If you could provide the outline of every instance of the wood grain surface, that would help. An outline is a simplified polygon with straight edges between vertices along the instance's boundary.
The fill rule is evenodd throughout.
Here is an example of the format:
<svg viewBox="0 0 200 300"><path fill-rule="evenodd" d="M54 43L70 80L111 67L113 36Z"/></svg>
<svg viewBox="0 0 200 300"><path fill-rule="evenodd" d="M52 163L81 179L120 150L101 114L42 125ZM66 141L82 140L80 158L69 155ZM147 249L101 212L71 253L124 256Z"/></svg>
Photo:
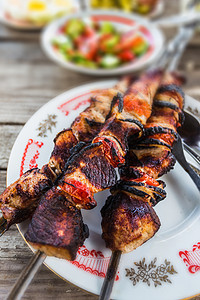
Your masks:
<svg viewBox="0 0 200 300"><path fill-rule="evenodd" d="M57 95L73 87L89 82L95 81L99 79L65 70L51 62L46 58L39 45L39 37L38 33L25 33L12 30L0 25L0 194L6 188L6 169L11 149L16 138L26 121L45 103ZM31 257L32 253L21 237L16 227L14 226L0 238L0 300L4 299L15 282L20 273ZM87 299L96 300L97 296L92 295L62 280L44 266L42 266L22 299L44 300L49 299L70 299L68 300L79 299L83 300ZM186 93L200 100L200 34L197 33L187 47L180 65L180 69L185 74L188 79L185 89ZM166 1L166 7L165 14L175 13L178 9L177 5L178 1ZM172 37L177 30L167 30L164 31L168 39ZM200 300L200 296L192 299L195 300Z"/></svg>

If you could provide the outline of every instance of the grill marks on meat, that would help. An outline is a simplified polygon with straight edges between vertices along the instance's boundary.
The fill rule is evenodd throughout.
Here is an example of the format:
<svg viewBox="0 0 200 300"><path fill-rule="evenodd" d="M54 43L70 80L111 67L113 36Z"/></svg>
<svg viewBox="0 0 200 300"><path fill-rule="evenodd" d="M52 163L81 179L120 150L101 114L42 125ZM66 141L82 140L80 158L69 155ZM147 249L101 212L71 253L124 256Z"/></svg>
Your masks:
<svg viewBox="0 0 200 300"><path fill-rule="evenodd" d="M114 88L102 90L98 91L96 96L91 98L91 102L90 106L83 111L79 115L72 124L70 129L65 130L58 134L54 141L55 145L54 149L51 155L49 163L54 170L56 174L60 175L65 169L65 165L67 161L71 154L70 149L79 142L83 142L88 143L94 138L101 129L110 111L111 103L114 96L119 92L124 93L128 87L130 79L127 77L125 77L115 85Z"/></svg>
<svg viewBox="0 0 200 300"><path fill-rule="evenodd" d="M42 198L40 204L36 210L30 223L25 237L30 244L35 248L43 252L47 255L63 258L70 260L74 260L79 247L83 245L84 240L88 237L88 230L87 226L83 222L80 210L75 207L71 202L67 200L65 195L63 195L61 191L54 187L45 194Z"/></svg>
<svg viewBox="0 0 200 300"><path fill-rule="evenodd" d="M92 142L97 142L101 141L104 146L104 151L105 155L109 158L111 164L115 167L119 165L119 163L123 164L125 161L125 156L127 152L128 148L128 139L132 136L138 137L142 132L141 128L145 124L151 113L151 110L153 99L158 88L162 77L162 71L156 71L152 72L148 72L146 73L133 83L125 94L123 98L123 104L120 93L116 98L110 114L110 117L105 124L97 137ZM112 144L115 151L110 148L108 140ZM116 159L116 155L118 156L118 159ZM116 154L114 157L113 152Z"/></svg>
<svg viewBox="0 0 200 300"><path fill-rule="evenodd" d="M69 160L68 165L69 165L63 177L58 184L59 188L70 195L74 197L74 201L78 206L80 208L90 209L96 206L96 202L93 197L93 194L108 188L112 186L116 183L117 179L116 173L112 165L110 165L107 159L103 154L102 144L96 143L86 147L81 151L77 154L73 156L71 160Z"/></svg>
<svg viewBox="0 0 200 300"><path fill-rule="evenodd" d="M129 252L135 249L149 239L156 233L160 226L160 222L158 217L152 207L165 198L166 194L164 190L165 184L161 181L156 180L157 178L171 169L175 163L175 159L171 152L172 147L177 136L176 129L180 126L182 111L184 100L184 96L179 86L181 83L180 78L173 74L167 74L164 79L156 95L151 116L144 127L144 135L136 141L130 141L130 150L126 157L126 164L119 169L121 180L110 191L114 194L109 197L105 205L101 210L102 218L102 228L103 232L102 236L106 243L106 246L113 250L120 250L123 252Z"/></svg>
<svg viewBox="0 0 200 300"><path fill-rule="evenodd" d="M65 167L65 165L67 161L70 156L70 149L75 145L79 142L78 141L74 135L71 129L66 129L68 130L64 130L57 134L57 135L54 140L54 148L49 161L49 165L51 168L57 175L57 176L61 174Z"/></svg>
<svg viewBox="0 0 200 300"><path fill-rule="evenodd" d="M164 83L161 87L156 95L156 104L153 105L153 112L144 129L144 136L138 141L136 145L132 145L132 148L130 152L130 156L128 159L130 168L134 169L133 172L137 172L141 174L147 174L155 179L169 171L175 165L175 159L171 151L173 144L177 137L176 129L181 125L181 118L184 101L184 96L182 90L180 93L180 87L172 84L173 78L167 76ZM172 102L176 108L170 105ZM131 165L131 159L133 162L133 168ZM161 107L158 103L162 103ZM126 173L124 169L122 173ZM128 168L126 172L129 172Z"/></svg>
<svg viewBox="0 0 200 300"><path fill-rule="evenodd" d="M79 142L84 140L87 142L93 138L101 128L109 112L113 96L119 92L123 93L126 91L129 84L129 78L127 77L118 82L114 88L109 89L98 92L96 97L92 99L90 107L80 114L73 123L70 129L61 131L56 137L54 141L55 145L48 164L44 166L41 170L37 169L31 170L27 172L13 184L6 189L0 197L0 209L2 210L4 218L8 221L8 227L15 223L19 223L31 216L38 204L41 195L48 189L50 189L57 179L62 173L71 154L71 148L75 146Z"/></svg>
<svg viewBox="0 0 200 300"><path fill-rule="evenodd" d="M141 134L143 126L150 114L153 98L160 83L162 72L157 71L147 73L144 75L134 83L133 83L123 98L119 92L113 99L108 119L97 137L93 139L92 144L87 150L82 150L80 157L77 155L75 160L70 162L70 167L66 170L63 181L59 186L62 190L77 198L80 204L81 200L83 204L82 208L86 206L92 208L94 203L93 194L110 187L116 182L116 176L114 170L114 168L125 162L125 158L128 148L128 140L131 136ZM140 91L136 90L140 87ZM95 146L98 142L99 146Z"/></svg>

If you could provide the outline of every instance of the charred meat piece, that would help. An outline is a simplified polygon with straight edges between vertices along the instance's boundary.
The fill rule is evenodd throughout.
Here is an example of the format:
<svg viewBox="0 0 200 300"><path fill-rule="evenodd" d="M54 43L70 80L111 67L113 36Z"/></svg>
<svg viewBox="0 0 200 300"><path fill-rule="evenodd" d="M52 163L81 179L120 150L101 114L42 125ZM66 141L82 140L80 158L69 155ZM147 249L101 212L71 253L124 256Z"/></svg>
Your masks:
<svg viewBox="0 0 200 300"><path fill-rule="evenodd" d="M84 148L77 154L73 156L68 162L68 167L64 175L58 184L59 188L70 195L74 197L74 202L81 208L90 209L96 207L96 202L93 197L94 193L96 193L105 189L109 188L115 184L117 179L116 173L113 167L106 158L103 154L102 145L99 143L95 144L92 144Z"/></svg>
<svg viewBox="0 0 200 300"><path fill-rule="evenodd" d="M141 201L148 202L150 206L154 206L159 202L165 199L166 195L166 193L164 189L165 188L165 184L164 182L160 180L158 181L154 180L154 182L149 182L153 185L147 184L147 178L145 178L144 182L139 181L138 183L137 179L130 181L125 181L121 180L112 188L111 189L111 193L115 193L119 191L124 191L129 193L132 195L137 196L137 199L140 199Z"/></svg>
<svg viewBox="0 0 200 300"><path fill-rule="evenodd" d="M111 196L107 200L105 206L101 209L102 219L102 228L103 232L102 237L106 243L106 247L110 248L112 251L119 250L125 253L132 251L141 245L153 236L158 230L160 226L160 221L153 208L146 202L141 201L138 197L128 193L124 192L119 192Z"/></svg>
<svg viewBox="0 0 200 300"><path fill-rule="evenodd" d="M142 128L146 123L147 119L150 117L153 100L160 83L162 76L162 71L152 71L146 73L133 83L123 97L122 95L118 94L114 99L114 103L112 106L112 110L110 114L110 117L107 121L97 137L93 141L94 143L98 142L102 142L104 146L104 152L106 156L110 159L110 163L116 168L120 162L122 165L125 161L125 156L127 152L128 148L128 141L130 137L134 136L138 137L142 132ZM113 151L110 145L113 144L114 152L119 157L116 160L116 155L113 158Z"/></svg>
<svg viewBox="0 0 200 300"><path fill-rule="evenodd" d="M71 129L67 129L62 131L58 133L54 140L54 148L49 161L49 165L54 172L58 175L62 173L62 170L64 170L65 165L67 161L70 156L70 151L72 147L78 143L78 142Z"/></svg>
<svg viewBox="0 0 200 300"><path fill-rule="evenodd" d="M130 79L129 77L123 77L113 88L97 91L97 95L91 98L90 106L83 111L79 115L72 124L70 129L64 130L59 133L54 140L55 145L49 161L49 165L54 171L58 176L64 171L67 161L71 154L70 151L73 146L80 142L88 143L98 134L102 127L105 122L106 118L110 111L112 99L119 92L124 93L128 87Z"/></svg>
<svg viewBox="0 0 200 300"><path fill-rule="evenodd" d="M33 212L38 204L38 200L43 193L53 185L55 175L46 164L41 170L37 169L33 169L28 171L22 175L19 179L9 186L0 196L0 208L2 212L4 217L7 221L7 228L9 228L12 224L21 222L28 218Z"/></svg>
<svg viewBox="0 0 200 300"><path fill-rule="evenodd" d="M110 112L112 100L118 93L124 94L129 86L130 81L130 77L124 77L112 88L98 91L96 95L91 98L91 102L90 106L79 115L72 124L71 128L78 141L90 142L99 132L104 124L106 119Z"/></svg>
<svg viewBox="0 0 200 300"><path fill-rule="evenodd" d="M35 248L43 252L47 255L62 258L69 260L74 260L79 247L83 245L84 240L88 237L88 230L87 226L83 222L80 210L73 206L71 202L65 197L61 191L54 187L45 194L42 198L40 204L36 210L32 219L29 225L27 233L25 235L26 240Z"/></svg>
<svg viewBox="0 0 200 300"><path fill-rule="evenodd" d="M126 167L121 171L123 174L127 173L128 178L132 172L132 174L147 174L155 179L169 171L175 165L175 158L171 152L173 145L177 137L177 128L181 125L182 115L182 110L184 103L184 94L178 85L173 84L173 76L166 76L163 83L159 89L154 101L152 114L144 128L144 134L142 138L136 142L130 142L130 146L131 150L128 155L127 159L128 163ZM177 82L177 79L174 75L174 82Z"/></svg>
<svg viewBox="0 0 200 300"><path fill-rule="evenodd" d="M181 83L181 79L174 74L167 74L164 79L155 97L152 114L144 128L144 133L142 137L137 140L129 140L130 150L126 157L126 161L125 165L119 168L120 178L122 179L110 190L114 195L109 197L105 205L102 209L102 228L103 232L102 236L106 243L106 246L113 250L119 250L123 252L128 252L133 250L152 237L159 228L160 224L158 217L152 207L165 198L164 183L156 180L157 178L171 169L175 163L175 159L171 152L172 147L177 136L176 129L180 126L183 106L184 102L184 95L179 86Z"/></svg>
<svg viewBox="0 0 200 300"><path fill-rule="evenodd" d="M119 81L113 88L97 92L97 96L92 99L90 107L88 108L77 117L70 129L61 131L56 137L54 141L55 145L48 164L41 169L31 170L26 173L14 183L9 186L0 197L0 209L2 209L3 215L7 221L9 226L15 223L19 223L31 216L38 204L41 196L46 190L52 187L56 180L61 174L64 171L67 161L71 155L72 148L79 143L77 149L80 148L80 140L86 140L86 142L94 137L100 129L105 121L107 114L109 114L111 104L113 96L119 92L124 93L128 87L130 79L127 77Z"/></svg>

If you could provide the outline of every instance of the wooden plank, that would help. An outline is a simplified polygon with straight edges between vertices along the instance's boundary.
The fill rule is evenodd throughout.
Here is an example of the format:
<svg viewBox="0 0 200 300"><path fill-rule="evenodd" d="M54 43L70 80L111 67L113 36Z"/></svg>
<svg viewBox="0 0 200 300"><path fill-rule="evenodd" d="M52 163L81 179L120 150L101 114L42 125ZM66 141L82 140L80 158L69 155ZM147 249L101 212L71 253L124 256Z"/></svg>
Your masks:
<svg viewBox="0 0 200 300"><path fill-rule="evenodd" d="M10 290L16 281L19 275L29 261L32 255L32 251L27 246L17 230L16 226L13 226L10 230L1 237L0 250L1 254L0 261L1 266L0 287L1 294L0 295L0 299L4 299L7 294ZM85 292L84 292L79 288L72 285L66 282L50 271L47 267L43 265L38 272L35 277L22 299L65 299L66 295L68 299L89 299L94 300L98 298Z"/></svg>
<svg viewBox="0 0 200 300"><path fill-rule="evenodd" d="M62 68L49 61L35 43L29 43L25 45L22 43L16 43L14 48L12 43L0 44L0 51L2 50L3 54L0 58L0 93L1 91L0 104L1 108L0 113L0 123L25 123L35 111L37 111L43 104L64 91L76 86L101 79L76 73ZM180 67L184 72L188 78L188 87L190 84L190 90L194 89L198 95L199 83L198 79L200 75L199 49L196 47L188 47L188 48L183 57Z"/></svg>
<svg viewBox="0 0 200 300"><path fill-rule="evenodd" d="M13 144L23 126L14 126L0 125L0 150L1 148L0 155L0 169L6 169L7 167L8 161Z"/></svg>
<svg viewBox="0 0 200 300"><path fill-rule="evenodd" d="M19 40L27 41L34 40L38 41L39 40L39 36L40 32L36 31L21 31L14 29L8 27L3 24L0 24L0 41Z"/></svg>

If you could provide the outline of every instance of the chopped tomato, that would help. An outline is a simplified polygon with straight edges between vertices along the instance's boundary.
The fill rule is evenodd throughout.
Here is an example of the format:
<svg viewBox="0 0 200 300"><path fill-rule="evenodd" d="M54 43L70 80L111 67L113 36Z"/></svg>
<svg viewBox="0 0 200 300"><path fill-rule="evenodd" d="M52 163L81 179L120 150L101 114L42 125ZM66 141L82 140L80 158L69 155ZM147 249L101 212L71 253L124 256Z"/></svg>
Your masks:
<svg viewBox="0 0 200 300"><path fill-rule="evenodd" d="M96 38L96 36L88 37L81 36L76 39L76 43L78 50L79 51L81 55L87 59L92 60L95 56L98 49L98 44Z"/></svg>
<svg viewBox="0 0 200 300"><path fill-rule="evenodd" d="M124 62L126 62L134 60L135 56L130 50L126 50L122 51L122 52L118 54L118 57Z"/></svg>
<svg viewBox="0 0 200 300"><path fill-rule="evenodd" d="M158 181L153 178L147 174L144 174L143 176L134 180L134 181L139 182L144 182L149 185L156 186L160 185L159 184Z"/></svg>
<svg viewBox="0 0 200 300"><path fill-rule="evenodd" d="M100 142L104 143L103 144L104 153L105 155L109 160L113 167L117 167L120 163L123 164L125 163L125 159L124 158L119 151L117 145L112 141L108 140L108 137L106 137L106 141L104 137L98 137L94 139L94 141L95 143ZM114 148L116 153L116 157L113 156L112 147Z"/></svg>
<svg viewBox="0 0 200 300"><path fill-rule="evenodd" d="M116 47L115 50L118 52L122 51L126 49L131 49L133 45L134 39L135 41L135 30L131 31L130 31L122 34L120 42Z"/></svg>
<svg viewBox="0 0 200 300"><path fill-rule="evenodd" d="M68 179L68 180L58 187L62 188L60 189L67 193L71 196L73 197L73 201L78 204L81 204L81 206L87 209L89 208L93 208L96 206L96 202L93 197L93 196L89 190L85 185L78 181L72 179Z"/></svg>
<svg viewBox="0 0 200 300"><path fill-rule="evenodd" d="M92 37L96 36L96 32L95 31L92 27L88 26L85 26L84 33L85 36L88 37Z"/></svg>
<svg viewBox="0 0 200 300"><path fill-rule="evenodd" d="M134 40L133 39L132 47L137 47L144 43L145 42L143 37L141 36L136 36Z"/></svg>

